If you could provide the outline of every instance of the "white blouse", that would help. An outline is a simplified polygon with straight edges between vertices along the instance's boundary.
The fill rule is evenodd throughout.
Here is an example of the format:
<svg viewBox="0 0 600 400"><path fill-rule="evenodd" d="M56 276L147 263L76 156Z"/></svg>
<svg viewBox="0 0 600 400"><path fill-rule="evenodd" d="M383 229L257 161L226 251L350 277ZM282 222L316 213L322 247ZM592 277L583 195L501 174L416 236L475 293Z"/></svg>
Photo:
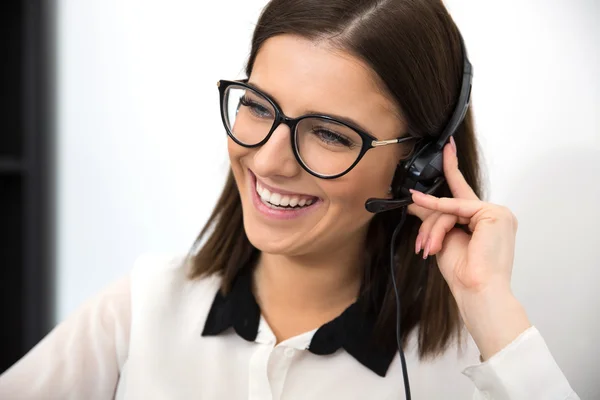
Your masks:
<svg viewBox="0 0 600 400"><path fill-rule="evenodd" d="M189 281L180 259L145 257L137 261L130 275L107 288L59 325L23 358L0 377L0 399L12 400L27 399L119 400L188 399L214 400L233 399L265 400L352 399L404 399L401 366L397 354L388 358L368 352L346 331L336 330L342 325L334 323L289 339L275 345L275 335L244 292L232 300L219 296L220 278L215 276ZM409 341L406 356L413 400L457 399L536 400L563 400L578 399L536 329L530 328L508 346L485 362L479 363L477 350L471 339L463 347L450 349L441 357L431 361L419 361L414 337Z"/></svg>

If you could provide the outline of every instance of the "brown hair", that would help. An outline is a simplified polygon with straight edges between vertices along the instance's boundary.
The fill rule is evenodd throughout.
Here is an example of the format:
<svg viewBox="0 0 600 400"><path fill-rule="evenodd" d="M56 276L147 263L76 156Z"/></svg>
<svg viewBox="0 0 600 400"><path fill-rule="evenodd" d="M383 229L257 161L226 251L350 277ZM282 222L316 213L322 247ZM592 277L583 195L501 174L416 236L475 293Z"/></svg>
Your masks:
<svg viewBox="0 0 600 400"><path fill-rule="evenodd" d="M246 73L250 76L258 51L266 40L279 34L295 34L310 40L326 41L366 62L379 78L389 97L397 102L407 125L409 134L421 138L439 135L454 108L462 79L463 53L457 28L441 0L272 0L264 9L255 28ZM401 338L405 342L410 331L417 327L420 358L434 357L442 353L454 338L459 339L462 325L456 303L436 264L435 256L424 261L414 253L414 244L421 221L409 215L396 242L396 276L401 298ZM251 245L244 231L240 196L231 171L223 191L208 221L201 232L190 255L192 278L217 273L223 276L223 291L227 291L239 270L256 259L259 251ZM377 314L377 336L391 347L395 339L395 300L389 272L389 241L401 215L399 210L375 215L370 221L361 294L371 301ZM467 181L477 194L481 196L479 161L470 109L455 135L460 167ZM452 196L445 184L437 194L443 196Z"/></svg>

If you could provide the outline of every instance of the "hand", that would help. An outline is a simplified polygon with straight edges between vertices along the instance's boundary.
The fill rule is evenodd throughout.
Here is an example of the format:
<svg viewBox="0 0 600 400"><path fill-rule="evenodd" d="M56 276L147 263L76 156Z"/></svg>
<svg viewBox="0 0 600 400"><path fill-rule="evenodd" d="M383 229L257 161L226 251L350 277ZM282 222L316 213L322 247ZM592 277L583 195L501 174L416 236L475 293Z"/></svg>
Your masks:
<svg viewBox="0 0 600 400"><path fill-rule="evenodd" d="M514 255L515 240L518 223L512 212L505 207L480 201L459 170L454 139L443 149L444 173L454 198L439 198L412 190L414 203L408 207L408 212L419 217L423 221L415 245L416 254L423 248L423 256L436 255L439 268L457 302L462 317L484 356L493 354L509 343L530 325L522 308L512 295L510 284ZM470 234L456 227L457 223L467 226Z"/></svg>
<svg viewBox="0 0 600 400"><path fill-rule="evenodd" d="M424 248L424 259L430 255L437 255L437 260L440 270L453 293L459 294L466 291L474 293L483 291L492 286L509 289L512 270L517 222L516 218L507 208L481 201L467 183L458 167L458 161L452 140L444 149L444 174L454 198L439 198L412 190L414 203L408 207L409 213L417 216L423 221L416 242L416 253ZM455 227L457 222L466 225L472 234Z"/></svg>

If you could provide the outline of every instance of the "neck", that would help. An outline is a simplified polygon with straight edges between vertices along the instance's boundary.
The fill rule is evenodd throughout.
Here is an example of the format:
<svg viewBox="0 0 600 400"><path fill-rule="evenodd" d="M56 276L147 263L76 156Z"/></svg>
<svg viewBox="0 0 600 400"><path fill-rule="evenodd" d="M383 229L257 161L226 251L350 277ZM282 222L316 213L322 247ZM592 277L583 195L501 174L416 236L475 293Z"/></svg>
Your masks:
<svg viewBox="0 0 600 400"><path fill-rule="evenodd" d="M336 317L355 301L359 293L362 273L362 239L359 245L337 247L340 250L300 256L290 256L261 253L254 275L255 293L263 314L279 341L292 336L314 329Z"/></svg>

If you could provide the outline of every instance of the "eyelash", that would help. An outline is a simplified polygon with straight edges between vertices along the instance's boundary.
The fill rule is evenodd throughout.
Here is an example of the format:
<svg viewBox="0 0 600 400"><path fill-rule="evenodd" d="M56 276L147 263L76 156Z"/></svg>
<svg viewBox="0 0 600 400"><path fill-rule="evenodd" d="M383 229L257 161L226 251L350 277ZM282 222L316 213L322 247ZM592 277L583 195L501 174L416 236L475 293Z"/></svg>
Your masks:
<svg viewBox="0 0 600 400"><path fill-rule="evenodd" d="M255 107L265 110L268 112L269 112L268 108L258 103L247 98L245 97L247 96L244 96L240 98L240 103L245 106L248 107L252 108Z"/></svg>

